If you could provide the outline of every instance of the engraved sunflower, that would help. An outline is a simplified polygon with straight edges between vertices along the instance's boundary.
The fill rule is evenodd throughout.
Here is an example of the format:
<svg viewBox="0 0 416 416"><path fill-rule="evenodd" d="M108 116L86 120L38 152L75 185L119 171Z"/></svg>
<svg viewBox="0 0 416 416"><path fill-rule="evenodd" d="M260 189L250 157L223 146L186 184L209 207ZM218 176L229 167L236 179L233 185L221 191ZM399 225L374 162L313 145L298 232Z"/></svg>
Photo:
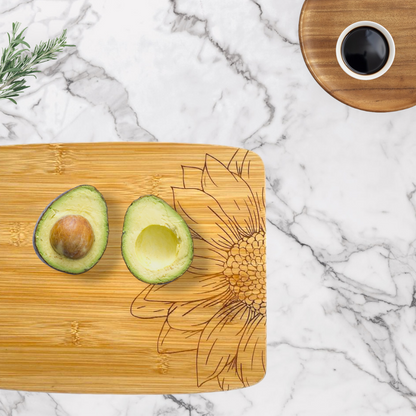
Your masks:
<svg viewBox="0 0 416 416"><path fill-rule="evenodd" d="M259 168L258 156L250 152L238 150L226 165L207 153L203 168L183 166L183 187L172 188L175 208L188 224L194 239L194 260L187 273L172 283L161 286L148 286L131 304L131 315L142 319L165 318L158 340L158 351L165 354L196 350L196 370L198 386L216 378L221 389L227 390L252 385L264 376L266 363L265 339L266 311L266 270L264 177L258 174L253 176L253 170ZM234 198L229 197L232 188Z"/></svg>

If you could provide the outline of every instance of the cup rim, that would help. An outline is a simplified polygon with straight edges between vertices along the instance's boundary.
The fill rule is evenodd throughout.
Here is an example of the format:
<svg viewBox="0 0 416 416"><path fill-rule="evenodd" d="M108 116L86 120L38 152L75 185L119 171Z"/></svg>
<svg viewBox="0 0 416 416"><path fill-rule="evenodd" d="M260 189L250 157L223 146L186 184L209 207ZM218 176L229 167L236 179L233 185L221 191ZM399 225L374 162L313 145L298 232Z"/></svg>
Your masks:
<svg viewBox="0 0 416 416"><path fill-rule="evenodd" d="M336 48L336 52L337 60L342 70L350 76L356 79L365 81L377 79L383 75L389 70L392 65L394 61L396 52L395 43L392 36L388 30L383 26L375 22L371 21L360 21L352 24L345 28L339 37L337 43ZM360 27L371 27L381 32L385 37L388 43L389 47L389 56L387 61L383 68L379 71L373 74L365 75L359 74L351 70L345 63L343 59L341 50L342 48L342 44L346 36L353 30Z"/></svg>

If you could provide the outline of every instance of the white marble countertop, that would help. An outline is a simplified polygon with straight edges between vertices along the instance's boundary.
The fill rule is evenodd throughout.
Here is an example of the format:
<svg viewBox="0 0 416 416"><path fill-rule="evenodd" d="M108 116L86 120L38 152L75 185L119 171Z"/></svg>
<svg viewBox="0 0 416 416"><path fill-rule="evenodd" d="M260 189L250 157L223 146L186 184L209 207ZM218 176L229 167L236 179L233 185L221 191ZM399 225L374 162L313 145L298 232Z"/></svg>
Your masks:
<svg viewBox="0 0 416 416"><path fill-rule="evenodd" d="M112 141L150 141L225 144L253 149L264 159L267 175L268 291L268 363L266 379L251 388L224 393L166 396L78 395L0 391L0 416L110 416L157 415L161 416L324 415L416 415L416 306L415 296L416 267L416 108L392 114L373 114L352 109L331 98L315 82L303 63L297 36L298 20L303 0L151 0L124 1L108 0L2 0L0 7L0 43L4 45L13 20L28 26L27 38L31 44L58 34L67 27L69 42L78 45L54 63L44 64L42 73L16 105L3 101L0 106L0 144Z"/></svg>

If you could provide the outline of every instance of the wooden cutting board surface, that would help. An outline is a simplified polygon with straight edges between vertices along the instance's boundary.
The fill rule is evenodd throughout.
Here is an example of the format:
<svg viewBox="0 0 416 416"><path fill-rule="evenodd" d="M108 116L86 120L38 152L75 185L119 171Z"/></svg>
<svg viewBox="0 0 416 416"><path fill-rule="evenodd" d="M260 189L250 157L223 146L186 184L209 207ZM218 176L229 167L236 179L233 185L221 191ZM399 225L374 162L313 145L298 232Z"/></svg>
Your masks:
<svg viewBox="0 0 416 416"><path fill-rule="evenodd" d="M413 21L416 13L416 0L405 0L396 2L389 0L306 0L301 13L299 28L299 36L302 53L308 68L315 79L327 92L340 101L353 107L366 111L383 112L402 110L416 105L416 26ZM350 25L360 21L372 21L380 24L388 30L394 39L396 50L395 60L387 73L376 79L369 81L355 79L346 74L341 68L336 57L336 44L341 33Z"/></svg>
<svg viewBox="0 0 416 416"><path fill-rule="evenodd" d="M184 393L227 390L253 385L264 377L266 364L265 219L265 172L260 157L245 150L222 146L139 143L103 143L99 144L61 144L0 147L0 388L56 392L105 393ZM36 221L48 203L65 191L81 184L92 184L103 194L108 206L110 233L108 247L99 263L87 273L75 276L53 270L39 260L32 247L32 236ZM141 282L129 273L122 259L120 245L124 214L132 201L148 193L162 198L181 214L191 229L195 246L194 262L187 273L168 285L150 286Z"/></svg>

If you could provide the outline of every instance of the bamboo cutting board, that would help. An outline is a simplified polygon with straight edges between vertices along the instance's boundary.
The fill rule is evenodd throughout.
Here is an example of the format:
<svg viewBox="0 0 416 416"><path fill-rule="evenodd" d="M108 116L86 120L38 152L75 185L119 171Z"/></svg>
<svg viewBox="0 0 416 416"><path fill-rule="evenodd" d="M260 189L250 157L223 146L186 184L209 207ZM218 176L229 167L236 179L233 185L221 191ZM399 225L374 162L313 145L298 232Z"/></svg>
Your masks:
<svg viewBox="0 0 416 416"><path fill-rule="evenodd" d="M245 150L220 146L165 144L104 143L100 144L61 144L0 147L0 388L57 392L98 393L186 393L234 389L252 385L264 378L266 362L265 221L265 176L263 164L258 156ZM75 276L53 270L39 260L32 247L32 236L36 221L48 203L63 192L80 184L92 184L102 193L108 204L110 233L108 247L99 263L87 273ZM122 259L120 245L124 214L132 201L145 194L153 194L163 199L180 213L191 229L195 247L194 261L187 273L172 283L158 286L148 286L129 273Z"/></svg>

